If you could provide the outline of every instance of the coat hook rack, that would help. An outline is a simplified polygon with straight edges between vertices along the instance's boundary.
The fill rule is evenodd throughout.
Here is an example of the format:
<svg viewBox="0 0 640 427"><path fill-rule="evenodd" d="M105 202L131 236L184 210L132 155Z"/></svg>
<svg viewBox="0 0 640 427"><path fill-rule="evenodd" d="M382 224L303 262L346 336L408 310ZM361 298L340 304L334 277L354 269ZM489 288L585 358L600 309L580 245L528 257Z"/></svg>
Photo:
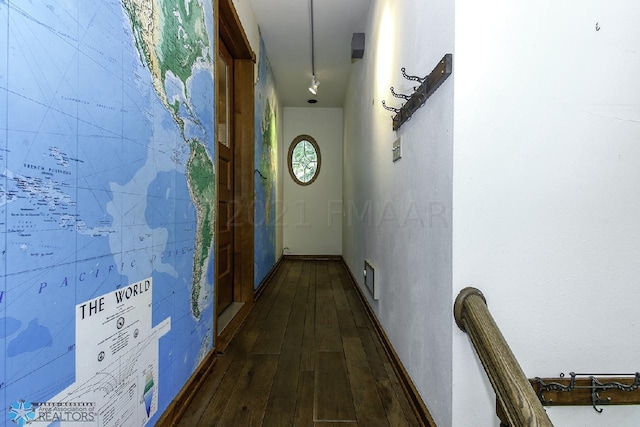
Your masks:
<svg viewBox="0 0 640 427"><path fill-rule="evenodd" d="M415 111L421 107L427 100L452 73L452 54L446 54L441 60L431 73L423 78L416 76L408 75L404 66L401 70L403 77L408 80L420 83L420 85L415 87L413 94L407 95L396 93L393 87L391 87L391 94L396 98L404 99L406 101L401 108L388 107L383 99L382 104L384 108L395 113L392 117L393 121L393 130L396 131L407 121L411 118Z"/></svg>
<svg viewBox="0 0 640 427"><path fill-rule="evenodd" d="M560 373L560 378L536 378L529 380L543 405L591 405L596 412L602 413L603 409L598 407L598 405L640 404L640 371L633 374L589 374L569 372L570 379L566 378L564 374ZM601 376L610 376L605 379Z"/></svg>

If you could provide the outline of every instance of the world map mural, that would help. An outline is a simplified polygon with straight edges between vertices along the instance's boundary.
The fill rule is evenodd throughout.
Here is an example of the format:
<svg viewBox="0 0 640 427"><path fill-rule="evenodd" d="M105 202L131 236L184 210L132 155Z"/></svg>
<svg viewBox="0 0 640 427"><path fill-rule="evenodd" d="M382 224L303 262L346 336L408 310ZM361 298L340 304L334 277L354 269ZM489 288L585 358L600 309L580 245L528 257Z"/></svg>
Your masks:
<svg viewBox="0 0 640 427"><path fill-rule="evenodd" d="M215 186L214 153L214 16L211 2L199 0L173 1L151 0L64 0L36 1L0 0L0 273L0 346L5 355L0 361L0 423L24 424L36 417L52 417L50 402L84 402L87 406L83 416L94 414L96 425L153 425L213 346L213 291ZM265 184L265 203L271 205L273 189ZM56 418L57 425L73 425L70 419ZM268 125L259 133L270 139Z"/></svg>
<svg viewBox="0 0 640 427"><path fill-rule="evenodd" d="M255 129L256 140L255 151L255 193L255 226L254 230L255 252L254 286L258 287L262 281L268 274L276 262L275 244L276 222L276 200L275 189L277 178L277 119L278 103L274 78L267 56L264 41L260 38L261 45L258 63L258 80L255 91L256 101L255 116L256 120Z"/></svg>

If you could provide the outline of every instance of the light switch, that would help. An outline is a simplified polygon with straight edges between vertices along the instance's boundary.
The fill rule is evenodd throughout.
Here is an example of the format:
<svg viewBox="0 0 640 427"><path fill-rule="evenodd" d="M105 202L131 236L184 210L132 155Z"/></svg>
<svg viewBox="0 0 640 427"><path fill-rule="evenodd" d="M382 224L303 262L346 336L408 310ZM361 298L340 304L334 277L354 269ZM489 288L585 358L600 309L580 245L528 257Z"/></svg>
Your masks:
<svg viewBox="0 0 640 427"><path fill-rule="evenodd" d="M397 140L393 142L393 148L392 146L393 156L393 162L394 162L398 161L401 157L402 152L401 147L401 138L398 138Z"/></svg>

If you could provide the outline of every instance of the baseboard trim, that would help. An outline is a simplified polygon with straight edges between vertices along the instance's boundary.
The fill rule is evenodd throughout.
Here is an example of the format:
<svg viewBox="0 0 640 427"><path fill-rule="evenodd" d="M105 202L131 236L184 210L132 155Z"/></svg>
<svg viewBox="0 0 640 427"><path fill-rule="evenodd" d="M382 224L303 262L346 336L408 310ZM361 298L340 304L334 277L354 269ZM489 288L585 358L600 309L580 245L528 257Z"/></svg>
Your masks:
<svg viewBox="0 0 640 427"><path fill-rule="evenodd" d="M418 420L422 425L430 427L437 427L433 419L409 375L401 361L393 346L376 315L346 262L341 256L340 258L343 264L349 274L350 280L365 308L367 315L371 321L378 336L398 378L401 386Z"/></svg>
<svg viewBox="0 0 640 427"><path fill-rule="evenodd" d="M261 282L257 289L255 290L254 295L254 302L258 300L266 288L268 284L275 274L279 267L285 259L285 256L280 256L280 257L270 271Z"/></svg>
<svg viewBox="0 0 640 427"><path fill-rule="evenodd" d="M327 261L332 260L335 261L342 261L342 255L283 255L284 259L295 260L304 260Z"/></svg>
<svg viewBox="0 0 640 427"><path fill-rule="evenodd" d="M183 414L187 407L201 387L205 379L217 362L216 354L218 353L214 347L205 358L204 360L191 376L176 397L172 401L157 422L155 426L164 427L175 426Z"/></svg>

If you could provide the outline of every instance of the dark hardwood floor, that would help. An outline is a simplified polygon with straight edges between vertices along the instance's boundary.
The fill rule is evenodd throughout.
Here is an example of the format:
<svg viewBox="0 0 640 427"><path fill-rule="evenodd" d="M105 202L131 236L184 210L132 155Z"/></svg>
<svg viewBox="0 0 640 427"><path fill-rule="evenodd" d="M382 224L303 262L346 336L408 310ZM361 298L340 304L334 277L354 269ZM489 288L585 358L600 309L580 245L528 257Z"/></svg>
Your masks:
<svg viewBox="0 0 640 427"><path fill-rule="evenodd" d="M207 377L202 388L185 412L178 426L342 426L413 426L418 424L391 365L354 289L341 261L285 260L240 329Z"/></svg>

